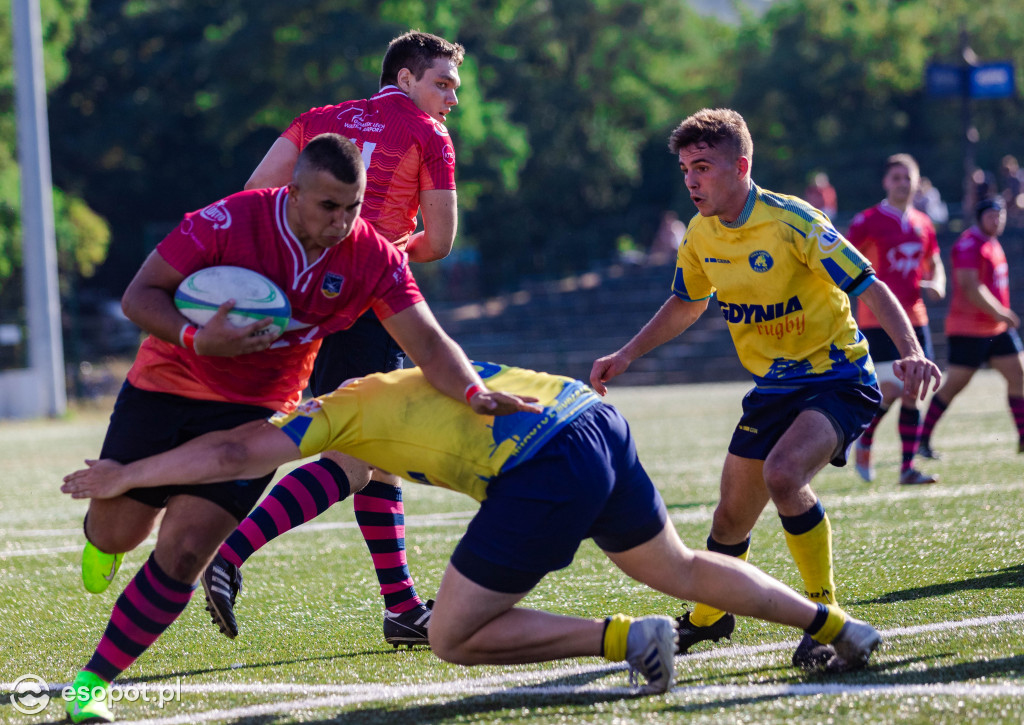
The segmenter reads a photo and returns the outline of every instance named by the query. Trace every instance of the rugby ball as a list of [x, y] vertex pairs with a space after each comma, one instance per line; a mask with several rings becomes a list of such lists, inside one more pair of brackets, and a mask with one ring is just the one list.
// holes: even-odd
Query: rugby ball
[[256, 271], [234, 266], [222, 265], [202, 269], [186, 277], [175, 292], [174, 302], [178, 310], [187, 318], [198, 325], [204, 325], [212, 318], [220, 305], [230, 299], [235, 299], [235, 305], [228, 315], [228, 321], [238, 327], [243, 327], [266, 317], [271, 317], [274, 322], [256, 334], [279, 337], [287, 327], [291, 314], [290, 302], [281, 288], [271, 280]]

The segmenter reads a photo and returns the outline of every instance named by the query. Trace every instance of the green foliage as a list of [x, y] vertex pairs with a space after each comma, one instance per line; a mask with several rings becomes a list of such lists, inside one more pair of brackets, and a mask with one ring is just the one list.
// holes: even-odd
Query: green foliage
[[[19, 202], [20, 198], [20, 176], [16, 156], [16, 132], [14, 102], [14, 71], [12, 53], [0, 53], [0, 290], [0, 307], [7, 310], [17, 309], [21, 303], [20, 276], [22, 249]], [[55, 228], [61, 277], [77, 274], [89, 277], [106, 257], [110, 236], [106, 223], [79, 197], [54, 189]], [[43, 0], [40, 9], [42, 24], [44, 75], [48, 89], [58, 85], [68, 76], [69, 68], [65, 55], [77, 24], [85, 17], [89, 0]], [[0, 7], [0, 48], [12, 48], [11, 3], [2, 3]]]

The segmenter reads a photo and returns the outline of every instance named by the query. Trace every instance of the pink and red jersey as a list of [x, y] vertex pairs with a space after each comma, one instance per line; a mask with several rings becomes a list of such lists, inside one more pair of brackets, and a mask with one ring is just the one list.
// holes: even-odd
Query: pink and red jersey
[[[851, 223], [848, 236], [850, 242], [869, 259], [877, 277], [888, 286], [906, 311], [913, 326], [922, 327], [928, 325], [928, 315], [921, 293], [921, 283], [925, 269], [924, 263], [939, 252], [934, 226], [927, 215], [912, 207], [904, 214], [885, 200], [881, 203], [858, 214]], [[863, 301], [858, 301], [857, 319], [860, 328], [880, 328], [881, 324]]]
[[391, 242], [402, 248], [416, 227], [416, 216], [420, 205], [419, 194], [425, 190], [455, 190], [455, 152], [446, 127], [419, 109], [409, 97], [395, 86], [387, 86], [371, 98], [311, 109], [297, 117], [282, 135], [302, 150], [308, 142], [321, 133], [336, 133], [352, 140], [360, 149], [367, 172], [367, 185], [361, 215]]
[[948, 315], [946, 319], [946, 334], [954, 336], [989, 337], [1000, 334], [1008, 329], [1007, 323], [998, 321], [970, 302], [965, 293], [956, 282], [956, 271], [960, 269], [977, 269], [979, 280], [1004, 306], [1009, 307], [1010, 299], [1007, 260], [1003, 249], [997, 238], [987, 236], [976, 226], [972, 226], [960, 236], [952, 250], [953, 292]]
[[381, 236], [364, 219], [357, 219], [350, 235], [312, 262], [286, 222], [287, 188], [243, 191], [190, 214], [157, 247], [158, 254], [183, 276], [213, 265], [233, 265], [257, 271], [274, 281], [286, 292], [292, 307], [292, 320], [284, 334], [267, 351], [234, 357], [201, 356], [151, 335], [144, 341], [127, 378], [135, 387], [197, 399], [220, 400], [290, 411], [299, 403], [323, 336], [347, 328], [371, 307], [382, 320], [424, 300], [408, 266], [407, 256]]

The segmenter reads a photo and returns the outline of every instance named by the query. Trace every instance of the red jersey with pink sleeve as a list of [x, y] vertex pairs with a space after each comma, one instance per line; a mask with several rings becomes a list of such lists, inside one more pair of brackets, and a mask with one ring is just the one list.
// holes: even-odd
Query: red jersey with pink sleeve
[[274, 281], [285, 291], [292, 308], [292, 319], [285, 333], [266, 351], [233, 357], [201, 356], [151, 335], [144, 340], [127, 378], [135, 386], [149, 391], [165, 392], [189, 398], [250, 404], [288, 411], [298, 404], [311, 372], [321, 337], [348, 327], [371, 307], [381, 320], [424, 300], [408, 266], [407, 255], [383, 238], [368, 222], [358, 218], [350, 235], [310, 263], [302, 245], [286, 221], [287, 188], [245, 191], [235, 194], [201, 210], [187, 214], [181, 224], [156, 247], [160, 256], [183, 276], [213, 265], [233, 265], [257, 271]]
[[455, 152], [446, 127], [419, 109], [407, 95], [395, 86], [386, 86], [370, 99], [349, 101], [337, 105], [315, 108], [297, 117], [282, 135], [302, 150], [308, 142], [321, 133], [337, 133], [353, 141], [360, 149], [367, 172], [367, 183], [361, 215], [389, 240], [402, 249], [416, 227], [416, 216], [420, 205], [419, 194], [425, 190], [455, 190]]
[[988, 337], [1000, 334], [1008, 329], [1007, 323], [998, 321], [971, 303], [962, 289], [956, 282], [956, 271], [962, 269], [976, 269], [981, 283], [1005, 306], [1009, 308], [1010, 300], [1007, 260], [1003, 249], [997, 238], [987, 236], [976, 226], [972, 226], [961, 235], [952, 249], [953, 293], [946, 321], [946, 334], [955, 336]]
[[[939, 252], [935, 230], [929, 216], [912, 207], [904, 214], [885, 200], [881, 203], [858, 214], [850, 224], [848, 240], [868, 258], [878, 278], [889, 287], [907, 313], [913, 326], [922, 327], [928, 325], [928, 314], [920, 291], [925, 269], [924, 264]], [[867, 305], [858, 299], [857, 321], [860, 328], [880, 328], [881, 324]]]

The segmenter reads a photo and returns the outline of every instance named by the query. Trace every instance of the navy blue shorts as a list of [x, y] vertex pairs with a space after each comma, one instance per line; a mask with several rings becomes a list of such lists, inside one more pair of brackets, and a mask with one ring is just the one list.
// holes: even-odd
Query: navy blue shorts
[[310, 381], [310, 390], [315, 397], [335, 391], [345, 380], [380, 372], [387, 372], [403, 368], [406, 355], [400, 347], [387, 332], [373, 311], [369, 310], [356, 320], [350, 328], [333, 333], [325, 337], [316, 358]]
[[[229, 429], [254, 420], [265, 420], [276, 412], [265, 407], [214, 401], [196, 400], [170, 394], [142, 390], [125, 381], [115, 403], [100, 456], [126, 463], [167, 451], [207, 432]], [[258, 479], [207, 484], [131, 489], [124, 494], [128, 497], [155, 508], [164, 508], [171, 496], [185, 494], [209, 500], [227, 511], [241, 522], [259, 499], [274, 473], [270, 473]]]
[[[883, 328], [860, 329], [869, 343], [869, 354], [876, 365], [881, 362], [889, 362], [899, 360], [901, 356], [896, 346]], [[913, 328], [926, 357], [930, 360], [934, 360], [934, 350], [929, 328], [926, 326]]]
[[533, 458], [491, 480], [486, 497], [452, 556], [451, 563], [462, 575], [490, 590], [517, 594], [531, 590], [547, 573], [568, 566], [583, 539], [592, 538], [604, 551], [625, 551], [652, 539], [663, 530], [667, 517], [664, 501], [640, 463], [626, 420], [611, 405], [601, 404], [589, 408], [548, 442]]
[[993, 357], [1010, 356], [1015, 355], [1024, 350], [1020, 336], [1016, 329], [1009, 329], [999, 335], [988, 337], [949, 336], [948, 340], [949, 350], [949, 363], [953, 365], [962, 366], [976, 369]]
[[800, 413], [806, 410], [816, 410], [828, 418], [837, 435], [838, 443], [830, 462], [839, 467], [846, 465], [846, 451], [872, 420], [879, 407], [882, 397], [878, 387], [848, 382], [812, 384], [790, 393], [761, 393], [755, 388], [748, 392], [743, 401], [743, 414], [735, 430], [728, 451], [734, 455], [750, 459], [765, 460], [778, 441], [790, 427]]

